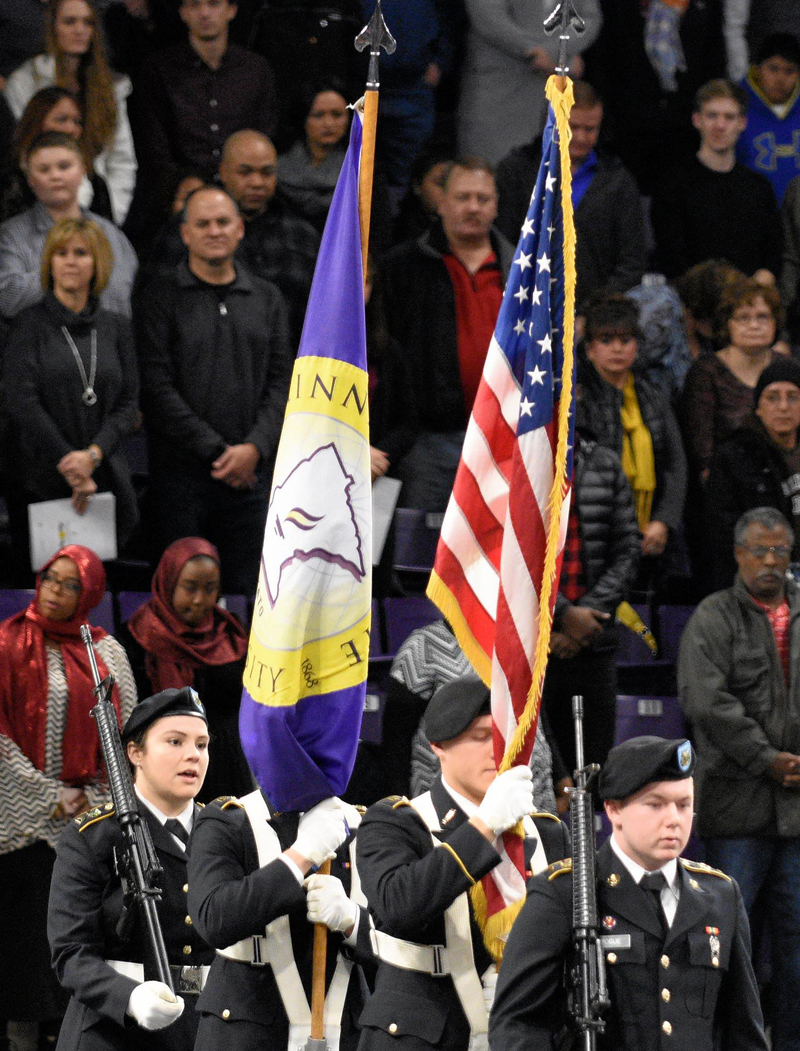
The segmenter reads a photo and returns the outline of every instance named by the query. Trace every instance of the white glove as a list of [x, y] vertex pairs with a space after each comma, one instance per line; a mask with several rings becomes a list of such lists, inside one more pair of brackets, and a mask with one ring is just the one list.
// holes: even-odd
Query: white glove
[[304, 883], [307, 893], [307, 917], [310, 923], [321, 923], [333, 931], [347, 932], [358, 920], [358, 906], [348, 898], [343, 885], [339, 879], [333, 876], [316, 873], [307, 878]]
[[184, 1009], [184, 1000], [174, 995], [166, 984], [159, 981], [146, 981], [136, 986], [131, 994], [126, 1013], [134, 1019], [141, 1028], [150, 1031], [160, 1030], [168, 1026], [180, 1017]]
[[499, 775], [490, 785], [477, 811], [477, 816], [497, 835], [511, 828], [524, 816], [531, 813], [534, 809], [533, 798], [532, 772], [528, 766], [517, 766]]
[[489, 1014], [493, 1005], [498, 977], [498, 969], [492, 964], [482, 976], [483, 994], [484, 1002], [487, 1014]]
[[330, 858], [334, 857], [337, 849], [346, 840], [347, 832], [344, 814], [340, 800], [334, 796], [323, 801], [302, 815], [299, 821], [297, 837], [292, 847], [317, 867]]

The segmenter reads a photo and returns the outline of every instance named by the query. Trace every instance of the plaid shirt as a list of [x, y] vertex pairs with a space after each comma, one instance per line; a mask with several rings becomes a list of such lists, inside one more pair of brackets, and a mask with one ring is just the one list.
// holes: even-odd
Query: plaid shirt
[[586, 593], [578, 517], [574, 499], [570, 507], [566, 540], [563, 555], [560, 590], [565, 597], [573, 604]]
[[276, 285], [284, 296], [289, 315], [292, 350], [297, 351], [320, 242], [319, 234], [310, 223], [291, 212], [279, 198], [275, 197], [269, 204], [264, 214], [245, 222], [245, 236], [239, 252], [252, 272]]
[[790, 673], [790, 622], [791, 616], [788, 603], [785, 598], [776, 609], [768, 607], [751, 596], [755, 604], [767, 615], [774, 637], [786, 684], [789, 685]]

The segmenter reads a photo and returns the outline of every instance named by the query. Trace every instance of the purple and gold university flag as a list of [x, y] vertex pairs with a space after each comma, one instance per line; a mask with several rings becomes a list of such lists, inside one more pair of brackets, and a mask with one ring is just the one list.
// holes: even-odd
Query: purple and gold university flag
[[350, 143], [325, 226], [290, 389], [274, 472], [240, 714], [240, 731], [244, 752], [262, 790], [278, 810], [306, 810], [324, 798], [342, 793], [352, 773], [365, 698], [371, 621], [371, 497], [365, 321], [358, 202], [358, 183], [362, 130], [358, 115], [353, 118]]

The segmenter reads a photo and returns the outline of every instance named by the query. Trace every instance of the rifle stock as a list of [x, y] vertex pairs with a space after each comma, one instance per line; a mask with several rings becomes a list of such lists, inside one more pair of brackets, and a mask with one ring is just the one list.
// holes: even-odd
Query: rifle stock
[[161, 897], [160, 882], [162, 871], [152, 840], [149, 828], [139, 812], [127, 759], [122, 745], [115, 708], [110, 698], [113, 681], [111, 674], [101, 681], [89, 625], [81, 625], [81, 636], [88, 653], [97, 702], [90, 712], [96, 723], [116, 816], [123, 833], [125, 845], [116, 862], [124, 893], [124, 903], [118, 926], [118, 934], [123, 938], [129, 937], [137, 909], [143, 921], [156, 978], [174, 990], [166, 949], [155, 904]]
[[604, 956], [599, 934], [596, 893], [594, 817], [591, 784], [599, 772], [598, 764], [584, 765], [583, 734], [583, 698], [575, 695], [572, 699], [576, 752], [575, 787], [570, 790], [570, 809], [573, 851], [573, 911], [572, 956], [570, 980], [570, 1011], [573, 1027], [578, 1034], [584, 1051], [594, 1051], [597, 1035], [605, 1030], [603, 1015], [609, 1005]]

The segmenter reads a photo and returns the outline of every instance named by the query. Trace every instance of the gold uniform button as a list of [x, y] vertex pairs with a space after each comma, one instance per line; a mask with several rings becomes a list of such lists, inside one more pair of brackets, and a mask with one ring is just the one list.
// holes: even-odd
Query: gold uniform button
[[192, 926], [193, 922], [190, 916], [186, 914], [184, 922], [188, 926]]
[[711, 962], [713, 967], [719, 967], [719, 958], [717, 957], [713, 957]]
[[192, 946], [190, 945], [184, 945], [182, 950], [184, 955], [190, 955], [192, 952]]
[[662, 1030], [665, 1035], [671, 1035], [672, 1031], [672, 1026], [670, 1022], [665, 1020], [662, 1024]]
[[662, 955], [660, 959], [660, 963], [663, 968], [666, 969], [670, 966], [670, 958], [666, 955]]
[[398, 1032], [398, 1027], [397, 1023], [393, 1023], [389, 1024], [388, 1028], [388, 1032], [392, 1035], [396, 1035]]
[[671, 994], [669, 989], [665, 988], [661, 990], [661, 997], [664, 1002], [669, 1003], [671, 999]]
[[230, 1019], [231, 1013], [229, 1009], [224, 1009], [222, 1012], [221, 1017], [226, 1021]]
[[182, 890], [184, 893], [188, 893], [189, 887], [188, 883], [187, 883], [183, 885]]
[[606, 957], [608, 963], [614, 964], [617, 960], [617, 955], [613, 952], [609, 952]]

